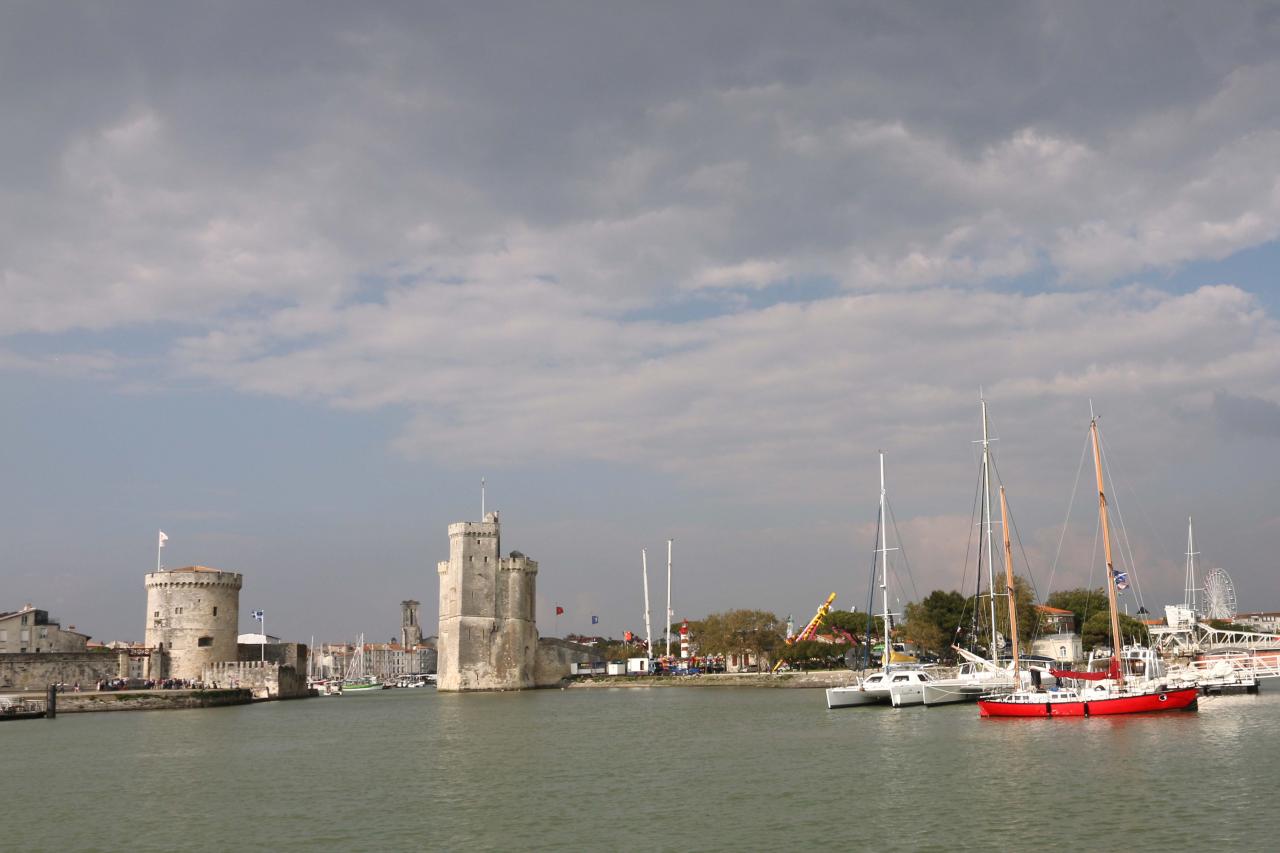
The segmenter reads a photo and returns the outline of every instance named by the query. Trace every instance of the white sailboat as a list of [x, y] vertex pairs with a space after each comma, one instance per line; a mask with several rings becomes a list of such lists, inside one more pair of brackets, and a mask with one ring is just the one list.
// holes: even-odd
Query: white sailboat
[[[1014, 682], [1013, 670], [956, 647], [957, 652], [965, 659], [956, 675], [948, 678], [935, 679], [922, 687], [922, 701], [926, 706], [975, 701], [983, 694], [999, 688], [1013, 688]], [[986, 400], [981, 398], [983, 459], [981, 477], [984, 496], [983, 505], [983, 526], [985, 538], [990, 599], [990, 626], [991, 632], [989, 653], [993, 659], [997, 658], [1000, 645], [995, 620], [995, 595], [991, 508], [990, 443]], [[1006, 541], [1008, 534], [1008, 525], [1004, 523]], [[977, 558], [981, 565], [981, 547]]]
[[[879, 455], [880, 473], [880, 489], [877, 544], [876, 555], [881, 568], [879, 585], [882, 595], [882, 616], [884, 633], [882, 659], [882, 668], [852, 685], [830, 688], [825, 691], [828, 709], [892, 703], [890, 688], [895, 676], [924, 675], [918, 672], [892, 671], [893, 646], [891, 640], [887, 585], [887, 552], [892, 549], [887, 548], [886, 494], [883, 451]], [[904, 684], [916, 680], [908, 677], [899, 682]]]
[[383, 687], [376, 677], [367, 675], [365, 671], [364, 652], [364, 635], [361, 634], [348, 665], [347, 671], [343, 679], [342, 686], [343, 692], [358, 692], [379, 690]]

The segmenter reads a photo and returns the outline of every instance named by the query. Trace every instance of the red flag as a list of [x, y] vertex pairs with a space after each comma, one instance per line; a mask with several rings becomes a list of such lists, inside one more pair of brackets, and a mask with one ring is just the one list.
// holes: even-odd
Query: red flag
[[564, 607], [556, 605], [555, 611], [557, 616], [563, 615], [564, 611]]

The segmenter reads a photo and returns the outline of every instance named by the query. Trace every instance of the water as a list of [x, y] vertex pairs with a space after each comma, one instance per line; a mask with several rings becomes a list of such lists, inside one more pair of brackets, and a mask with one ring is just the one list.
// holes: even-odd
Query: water
[[424, 689], [205, 710], [64, 715], [56, 719], [0, 723], [0, 846], [12, 851], [333, 850], [617, 850], [670, 851], [850, 849], [917, 850], [1064, 848], [1083, 850], [1269, 849], [1280, 829], [1270, 777], [1280, 762], [1280, 694], [1203, 699], [1200, 713], [1056, 720], [980, 720], [975, 705], [934, 708], [825, 710], [821, 690], [682, 689], [549, 690], [517, 694], [455, 695]]

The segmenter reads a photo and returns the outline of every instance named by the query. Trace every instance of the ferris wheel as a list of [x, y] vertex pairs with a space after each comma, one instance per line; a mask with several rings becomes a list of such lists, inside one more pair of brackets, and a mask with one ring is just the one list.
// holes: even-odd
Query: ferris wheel
[[1212, 619], [1233, 620], [1237, 614], [1237, 601], [1233, 583], [1228, 573], [1223, 568], [1214, 568], [1205, 577], [1203, 588], [1205, 607], [1205, 618]]

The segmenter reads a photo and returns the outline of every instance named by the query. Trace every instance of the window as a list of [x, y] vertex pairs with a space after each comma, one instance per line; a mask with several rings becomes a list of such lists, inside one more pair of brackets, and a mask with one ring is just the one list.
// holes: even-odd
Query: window
[[198, 647], [211, 647], [213, 643], [212, 637], [205, 636], [198, 638]]

